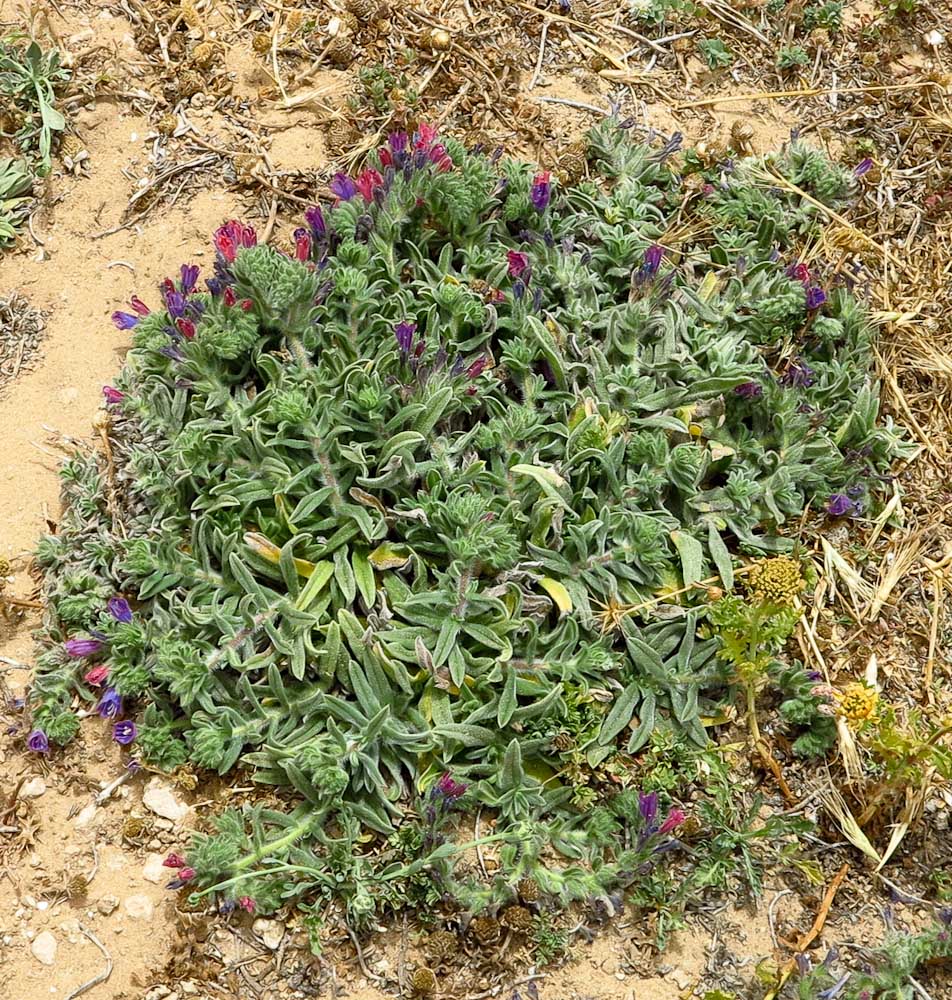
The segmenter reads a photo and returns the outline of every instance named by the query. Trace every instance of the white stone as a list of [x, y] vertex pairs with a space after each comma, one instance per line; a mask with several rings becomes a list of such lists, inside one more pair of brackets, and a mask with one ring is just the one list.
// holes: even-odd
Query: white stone
[[137, 894], [129, 897], [124, 901], [124, 908], [126, 913], [130, 918], [140, 920], [151, 920], [154, 910], [153, 904], [149, 897], [143, 894]]
[[166, 819], [177, 822], [183, 819], [189, 811], [189, 807], [179, 801], [175, 796], [170, 786], [159, 778], [155, 777], [150, 780], [143, 795], [143, 804], [152, 812]]
[[37, 776], [32, 778], [21, 786], [19, 794], [19, 798], [38, 798], [46, 792], [47, 787], [43, 777]]
[[66, 934], [67, 940], [71, 943], [78, 943], [80, 939], [80, 924], [78, 920], [74, 918], [69, 918], [60, 922], [59, 927]]
[[923, 35], [923, 40], [928, 47], [937, 48], [945, 43], [945, 39], [942, 33], [934, 29]]
[[57, 943], [55, 938], [51, 932], [47, 931], [43, 931], [31, 942], [31, 951], [34, 957], [43, 965], [50, 966], [54, 965], [57, 948]]
[[156, 853], [150, 853], [147, 857], [146, 862], [143, 868], [143, 878], [147, 881], [156, 884], [162, 883], [171, 877], [171, 873], [163, 865], [163, 855]]
[[81, 810], [74, 821], [76, 828], [84, 828], [90, 825], [95, 817], [97, 812], [97, 808], [95, 803], [89, 803]]
[[261, 938], [266, 947], [272, 950], [276, 950], [280, 945], [284, 937], [285, 931], [285, 927], [284, 922], [260, 918], [255, 920], [252, 926], [253, 932]]
[[102, 897], [98, 902], [97, 907], [98, 911], [105, 916], [109, 916], [118, 908], [119, 900], [114, 896], [107, 895]]

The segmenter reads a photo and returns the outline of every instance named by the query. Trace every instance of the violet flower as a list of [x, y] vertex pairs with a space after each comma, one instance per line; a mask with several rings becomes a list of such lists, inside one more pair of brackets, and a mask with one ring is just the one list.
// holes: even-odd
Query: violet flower
[[868, 157], [865, 158], [854, 168], [853, 173], [856, 178], [860, 178], [867, 174], [872, 168], [874, 164], [872, 159]]
[[543, 171], [534, 176], [530, 192], [530, 196], [532, 203], [538, 212], [543, 212], [548, 205], [551, 197], [551, 175], [550, 171]]
[[125, 398], [125, 394], [111, 386], [106, 385], [102, 387], [102, 393], [105, 399], [108, 404], [118, 404]]
[[332, 179], [329, 185], [330, 190], [336, 197], [342, 201], [349, 201], [355, 197], [358, 192], [355, 182], [348, 175], [338, 172]]
[[826, 511], [832, 517], [841, 517], [846, 516], [854, 512], [854, 503], [847, 495], [840, 493], [835, 493], [830, 496], [826, 505]]
[[658, 271], [665, 251], [663, 247], [657, 244], [652, 244], [645, 251], [641, 272], [646, 278], [655, 276]]
[[518, 251], [510, 250], [507, 251], [508, 269], [508, 273], [511, 278], [520, 278], [529, 268], [529, 259], [527, 254]]
[[735, 395], [744, 399], [755, 399], [763, 396], [763, 386], [759, 383], [755, 381], [750, 381], [734, 387], [733, 391]]
[[320, 206], [311, 206], [305, 210], [305, 219], [312, 232], [313, 238], [318, 239], [326, 235], [326, 223]]
[[806, 306], [808, 310], [815, 310], [819, 308], [827, 301], [827, 296], [824, 290], [816, 285], [807, 289], [806, 294]]
[[404, 321], [396, 324], [394, 332], [399, 348], [403, 354], [407, 354], [410, 350], [415, 332], [418, 324], [411, 322]]
[[657, 813], [658, 803], [658, 793], [655, 791], [647, 794], [643, 793], [639, 795], [639, 810], [646, 826], [650, 828], [654, 820]]
[[124, 623], [130, 623], [133, 617], [131, 609], [127, 601], [123, 598], [118, 596], [109, 599], [107, 603], [107, 609], [109, 613], [117, 622]]
[[102, 641], [98, 639], [70, 639], [65, 642], [64, 647], [68, 656], [78, 658], [88, 657], [95, 654], [101, 650], [103, 645]]
[[177, 319], [183, 316], [185, 312], [186, 302], [184, 295], [177, 291], [171, 291], [166, 297], [166, 307], [169, 314], [173, 319]]
[[49, 742], [45, 733], [39, 729], [35, 729], [28, 735], [26, 743], [27, 747], [32, 751], [45, 754], [49, 752]]
[[130, 744], [136, 739], [137, 731], [134, 721], [125, 720], [115, 723], [113, 729], [113, 737], [114, 741], [121, 745], [125, 746]]
[[199, 274], [199, 265], [182, 264], [180, 270], [181, 279], [180, 284], [181, 292], [186, 295], [191, 293], [195, 289]]
[[815, 372], [809, 365], [795, 358], [777, 380], [781, 385], [788, 388], [808, 388], [815, 383]]
[[101, 698], [96, 710], [100, 716], [105, 719], [112, 719], [120, 713], [122, 706], [122, 700], [120, 696], [114, 688], [108, 688]]
[[112, 320], [117, 328], [121, 330], [126, 330], [134, 328], [139, 323], [139, 316], [120, 311], [115, 311], [112, 315]]

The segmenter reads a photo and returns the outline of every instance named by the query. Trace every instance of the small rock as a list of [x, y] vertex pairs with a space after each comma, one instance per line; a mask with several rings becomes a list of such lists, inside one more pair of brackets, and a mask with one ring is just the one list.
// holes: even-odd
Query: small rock
[[79, 943], [81, 933], [79, 921], [74, 918], [68, 918], [59, 924], [60, 929], [66, 934], [67, 940], [71, 943]]
[[926, 45], [931, 48], [937, 48], [944, 44], [945, 38], [938, 30], [933, 29], [923, 36], [923, 40]]
[[272, 950], [276, 950], [280, 945], [283, 939], [285, 932], [285, 927], [284, 922], [260, 918], [255, 920], [252, 926], [253, 932], [261, 938], [265, 946]]
[[81, 810], [74, 821], [76, 828], [83, 828], [89, 826], [95, 817], [97, 812], [97, 808], [95, 803], [89, 803]]
[[198, 986], [194, 983], [190, 981], [183, 981], [178, 984], [179, 988], [181, 989], [182, 993], [188, 996], [193, 996], [198, 994], [199, 990]]
[[105, 916], [111, 915], [119, 907], [119, 901], [115, 896], [107, 895], [100, 898], [97, 904], [97, 908], [100, 913]]
[[150, 853], [147, 857], [146, 862], [143, 868], [143, 878], [147, 881], [156, 884], [160, 884], [166, 881], [171, 877], [171, 873], [163, 865], [163, 855], [156, 853]]
[[137, 894], [127, 898], [124, 902], [124, 910], [131, 919], [148, 920], [152, 918], [154, 910], [153, 904], [149, 897], [143, 894]]
[[682, 969], [678, 968], [674, 968], [666, 978], [673, 980], [679, 990], [687, 990], [692, 984], [692, 978]]
[[36, 776], [23, 784], [20, 789], [19, 797], [29, 799], [41, 797], [46, 792], [47, 788], [45, 781], [42, 777]]
[[34, 957], [42, 964], [48, 966], [52, 966], [55, 961], [57, 946], [56, 938], [48, 931], [43, 931], [31, 942], [31, 951]]
[[159, 778], [153, 778], [149, 783], [143, 795], [143, 804], [152, 812], [163, 818], [177, 822], [184, 818], [189, 811], [189, 807], [180, 802], [175, 796], [170, 786]]

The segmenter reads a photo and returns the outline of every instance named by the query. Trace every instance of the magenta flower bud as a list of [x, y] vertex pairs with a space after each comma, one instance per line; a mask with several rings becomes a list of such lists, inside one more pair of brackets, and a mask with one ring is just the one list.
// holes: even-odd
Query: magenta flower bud
[[134, 722], [126, 720], [115, 723], [113, 729], [113, 737], [114, 741], [123, 746], [128, 745], [136, 739], [137, 734], [137, 730]]
[[254, 912], [256, 907], [255, 901], [251, 898], [247, 896], [243, 896], [238, 901], [238, 905], [249, 914]]
[[87, 657], [95, 654], [101, 650], [103, 645], [102, 640], [89, 638], [91, 639], [70, 639], [66, 641], [64, 645], [67, 654], [72, 657], [79, 658]]
[[734, 387], [734, 394], [745, 399], [753, 399], [762, 397], [763, 393], [763, 387], [757, 381], [750, 381]]
[[150, 308], [136, 296], [132, 296], [130, 303], [134, 311], [140, 316], [150, 315]]
[[178, 869], [185, 867], [186, 863], [185, 859], [176, 853], [171, 853], [163, 860], [162, 865], [169, 868]]
[[527, 254], [518, 251], [510, 250], [507, 251], [508, 267], [508, 273], [511, 278], [519, 278], [529, 269], [529, 259]]
[[180, 869], [179, 868], [178, 877], [183, 883], [189, 881], [195, 877], [197, 873], [196, 873], [195, 869], [187, 866]]
[[669, 813], [667, 817], [661, 825], [659, 829], [659, 834], [665, 834], [669, 833], [683, 823], [686, 817], [685, 813], [681, 809], [673, 808]]
[[447, 800], [453, 801], [462, 797], [465, 793], [468, 786], [463, 783], [455, 781], [449, 773], [444, 773], [434, 787], [434, 791]]
[[49, 752], [49, 742], [45, 733], [41, 730], [35, 729], [28, 735], [26, 743], [28, 748], [32, 751], [45, 754]]
[[306, 229], [301, 228], [294, 231], [295, 247], [295, 256], [298, 261], [303, 262], [309, 260], [311, 249], [311, 237]]
[[112, 404], [119, 404], [125, 397], [123, 393], [111, 386], [106, 385], [102, 387], [102, 393], [107, 403]]
[[108, 666], [104, 665], [99, 665], [87, 671], [84, 675], [84, 681], [91, 686], [100, 686], [108, 676], [109, 672]]
[[480, 376], [486, 368], [488, 363], [488, 358], [484, 355], [479, 358], [470, 365], [466, 373], [469, 379], [474, 379]]
[[196, 328], [194, 322], [191, 320], [183, 317], [176, 320], [176, 327], [183, 336], [189, 340], [194, 339], [196, 332]]

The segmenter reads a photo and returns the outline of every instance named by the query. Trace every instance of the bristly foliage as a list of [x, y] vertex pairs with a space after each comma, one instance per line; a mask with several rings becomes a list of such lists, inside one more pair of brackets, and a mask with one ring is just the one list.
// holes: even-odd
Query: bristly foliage
[[[611, 120], [590, 134], [591, 181], [565, 191], [521, 162], [471, 152], [423, 127], [413, 139], [397, 135], [360, 178], [334, 178], [335, 203], [297, 232], [293, 256], [259, 244], [251, 230], [231, 222], [216, 233], [217, 265], [204, 293], [191, 268], [163, 286], [163, 308], [115, 314], [135, 339], [112, 399], [114, 478], [81, 456], [64, 468], [65, 519], [59, 535], [43, 541], [38, 557], [48, 571], [49, 649], [41, 659], [32, 700], [34, 724], [60, 745], [75, 733], [74, 700], [94, 698], [89, 659], [101, 660], [116, 695], [139, 707], [137, 749], [144, 758], [167, 769], [187, 761], [223, 773], [243, 762], [257, 781], [291, 791], [301, 801], [293, 817], [258, 814], [250, 836], [229, 819], [220, 837], [196, 845], [200, 879], [241, 888], [257, 864], [281, 859], [281, 872], [311, 872], [318, 820], [393, 838], [409, 808], [447, 771], [471, 784], [467, 799], [498, 811], [498, 829], [531, 846], [536, 822], [558, 849], [596, 865], [591, 846], [616, 842], [587, 828], [601, 815], [610, 833], [621, 827], [608, 813], [586, 812], [619, 778], [602, 778], [621, 748], [637, 752], [659, 728], [704, 745], [703, 724], [730, 682], [715, 636], [699, 636], [695, 583], [717, 575], [730, 587], [737, 558], [790, 549], [782, 527], [831, 493], [874, 480], [903, 448], [898, 433], [879, 424], [867, 321], [847, 287], [816, 289], [784, 252], [821, 222], [814, 204], [761, 181], [757, 162], [741, 162], [698, 197], [687, 194], [670, 162], [676, 143], [652, 151]], [[794, 142], [771, 165], [822, 202], [838, 207], [851, 192], [852, 176]], [[84, 661], [61, 644], [78, 632], [97, 640]], [[564, 897], [599, 884], [565, 873], [555, 888]], [[106, 604], [118, 592], [135, 599], [128, 620]], [[675, 221], [690, 223], [676, 250], [662, 248]], [[284, 874], [262, 897], [293, 896]], [[578, 741], [566, 779], [564, 738]], [[591, 796], [573, 795], [573, 781], [592, 782]]]

